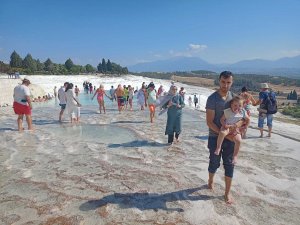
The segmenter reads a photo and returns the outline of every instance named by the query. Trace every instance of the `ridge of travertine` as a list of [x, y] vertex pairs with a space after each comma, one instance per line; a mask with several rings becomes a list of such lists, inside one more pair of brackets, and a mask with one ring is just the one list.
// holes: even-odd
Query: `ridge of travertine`
[[[11, 79], [0, 77], [0, 88], [1, 92], [0, 97], [0, 105], [1, 107], [6, 106], [11, 106], [13, 103], [13, 91], [16, 85], [23, 83], [21, 79]], [[43, 96], [46, 94], [43, 88], [38, 85], [34, 84], [31, 84], [29, 87], [31, 91], [32, 98], [36, 98], [39, 96]]]

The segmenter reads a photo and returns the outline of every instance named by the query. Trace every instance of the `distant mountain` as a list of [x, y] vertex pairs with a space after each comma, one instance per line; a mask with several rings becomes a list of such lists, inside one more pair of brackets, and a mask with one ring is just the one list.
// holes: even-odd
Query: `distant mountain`
[[223, 70], [230, 70], [236, 73], [251, 73], [266, 74], [292, 76], [300, 77], [300, 55], [295, 57], [287, 57], [272, 61], [272, 60], [255, 59], [251, 60], [243, 60], [236, 63], [230, 64], [211, 64], [199, 58], [195, 57], [176, 57], [169, 59], [137, 64], [132, 66], [128, 66], [129, 71], [134, 72], [168, 72], [181, 71], [204, 70], [210, 70], [214, 71], [219, 72]]
[[186, 71], [197, 70], [203, 68], [209, 70], [213, 68], [214, 68], [214, 66], [203, 60], [199, 58], [195, 57], [176, 57], [165, 60], [160, 60], [151, 62], [141, 63], [132, 66], [128, 66], [129, 71], [134, 72], [167, 72], [182, 71]]

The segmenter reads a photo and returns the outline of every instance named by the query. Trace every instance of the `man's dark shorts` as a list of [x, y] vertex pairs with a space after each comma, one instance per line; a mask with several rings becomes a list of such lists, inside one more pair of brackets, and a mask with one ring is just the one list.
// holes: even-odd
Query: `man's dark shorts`
[[215, 155], [214, 153], [216, 149], [217, 143], [217, 136], [209, 136], [208, 141], [208, 148], [210, 152], [210, 158], [208, 170], [211, 173], [215, 173], [220, 166], [220, 161], [222, 156], [223, 162], [223, 164], [225, 172], [225, 176], [233, 178], [234, 167], [234, 164], [232, 164], [234, 149], [234, 142], [232, 142], [226, 139], [225, 138], [221, 147], [221, 151], [219, 155]]
[[58, 104], [61, 106], [61, 110], [65, 110], [66, 106], [66, 104]]

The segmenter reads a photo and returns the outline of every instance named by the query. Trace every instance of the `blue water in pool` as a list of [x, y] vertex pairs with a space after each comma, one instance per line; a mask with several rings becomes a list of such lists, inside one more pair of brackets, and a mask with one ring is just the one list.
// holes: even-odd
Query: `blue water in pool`
[[[94, 106], [94, 105], [98, 106], [97, 95], [92, 100], [93, 94], [90, 94], [80, 93], [78, 97], [78, 99], [81, 105], [84, 106]], [[59, 104], [59, 100], [57, 99], [52, 99], [45, 102], [39, 102], [33, 103], [37, 106], [46, 107], [52, 106], [56, 106]], [[113, 102], [108, 98], [105, 95], [104, 99], [106, 107], [107, 106], [114, 105], [116, 104], [115, 101]], [[136, 100], [136, 99], [135, 95], [133, 99], [133, 104], [135, 104]], [[106, 91], [106, 93], [109, 97], [110, 96], [109, 91]]]

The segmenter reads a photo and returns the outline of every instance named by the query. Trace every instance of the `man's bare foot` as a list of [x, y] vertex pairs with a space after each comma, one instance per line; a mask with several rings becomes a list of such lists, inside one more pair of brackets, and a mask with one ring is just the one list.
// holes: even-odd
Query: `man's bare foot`
[[236, 165], [237, 163], [237, 156], [234, 156], [233, 159], [232, 164]]
[[271, 134], [268, 134], [267, 137], [271, 137]]
[[230, 205], [234, 203], [233, 199], [230, 197], [225, 195], [224, 197], [225, 203]]
[[259, 138], [263, 138], [263, 135], [260, 135]]
[[179, 139], [176, 139], [175, 137], [174, 144], [179, 144], [180, 143]]
[[213, 181], [209, 180], [208, 181], [208, 189], [209, 189], [213, 190], [214, 188]]

